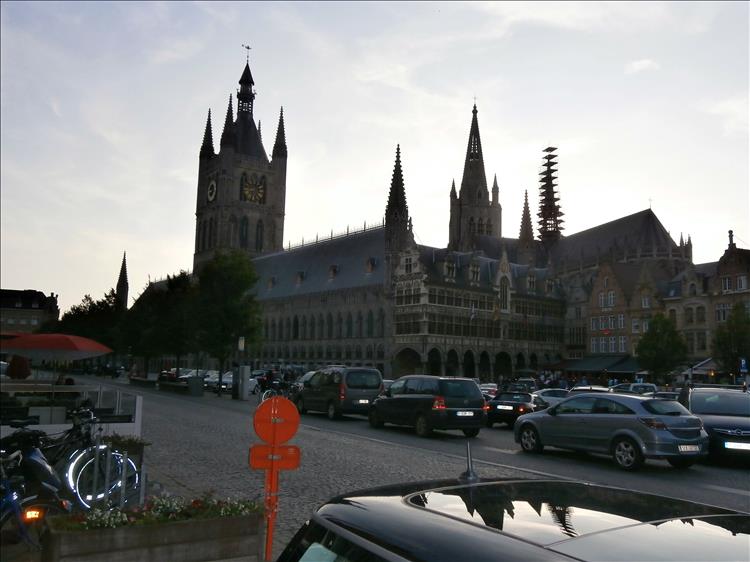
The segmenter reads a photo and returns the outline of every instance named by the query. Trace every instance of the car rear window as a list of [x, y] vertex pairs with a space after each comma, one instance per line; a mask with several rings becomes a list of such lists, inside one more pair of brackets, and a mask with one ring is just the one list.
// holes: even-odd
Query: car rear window
[[495, 397], [495, 400], [503, 401], [522, 402], [527, 403], [532, 402], [531, 394], [526, 393], [501, 393]]
[[690, 415], [690, 412], [681, 404], [675, 401], [658, 399], [644, 401], [642, 404], [645, 409], [652, 414], [661, 415]]
[[440, 388], [441, 392], [445, 397], [456, 398], [484, 398], [479, 388], [475, 382], [467, 380], [440, 380]]
[[346, 383], [349, 388], [356, 389], [377, 389], [380, 387], [382, 379], [379, 373], [375, 371], [363, 370], [354, 370], [347, 373]]
[[750, 417], [750, 394], [738, 391], [736, 392], [693, 392], [690, 399], [691, 411], [696, 414], [708, 414]]

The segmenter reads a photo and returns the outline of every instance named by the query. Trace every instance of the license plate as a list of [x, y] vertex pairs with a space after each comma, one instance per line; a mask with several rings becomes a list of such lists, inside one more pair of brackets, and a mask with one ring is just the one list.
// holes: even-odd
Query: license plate
[[678, 448], [679, 452], [684, 453], [700, 452], [700, 446], [698, 445], [678, 445]]
[[499, 410], [513, 410], [513, 406], [507, 405], [498, 405], [497, 408]]
[[725, 442], [724, 447], [728, 449], [742, 450], [746, 450], [750, 451], [750, 443], [730, 442]]
[[470, 411], [460, 411], [456, 412], [456, 415], [462, 417], [470, 417], [474, 416], [474, 412]]
[[357, 403], [362, 404], [369, 404], [369, 400], [367, 399], [361, 399], [357, 401]]

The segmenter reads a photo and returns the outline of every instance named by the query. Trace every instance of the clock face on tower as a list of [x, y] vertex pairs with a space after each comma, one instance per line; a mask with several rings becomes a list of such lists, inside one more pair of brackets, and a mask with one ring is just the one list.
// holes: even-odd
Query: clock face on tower
[[256, 203], [265, 203], [266, 185], [266, 180], [265, 176], [258, 177], [253, 173], [250, 178], [245, 180], [245, 182], [242, 188], [242, 197], [244, 200]]
[[217, 189], [216, 182], [212, 180], [209, 184], [207, 190], [207, 198], [210, 202], [214, 201], [216, 197]]

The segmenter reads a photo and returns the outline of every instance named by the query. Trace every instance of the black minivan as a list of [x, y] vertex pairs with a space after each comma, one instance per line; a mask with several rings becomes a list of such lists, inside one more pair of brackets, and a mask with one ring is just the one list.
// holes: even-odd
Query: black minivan
[[377, 398], [369, 409], [369, 421], [371, 426], [377, 428], [386, 423], [415, 427], [416, 433], [423, 437], [429, 436], [433, 429], [460, 429], [468, 437], [475, 437], [486, 422], [487, 405], [481, 392], [475, 381], [467, 378], [441, 377], [426, 375], [409, 375], [397, 379], [384, 394]]
[[342, 414], [358, 414], [367, 415], [371, 404], [384, 388], [380, 371], [374, 368], [357, 367], [330, 366], [317, 372], [304, 382], [302, 387], [293, 399], [299, 412], [314, 411], [325, 412], [329, 419], [335, 419]]

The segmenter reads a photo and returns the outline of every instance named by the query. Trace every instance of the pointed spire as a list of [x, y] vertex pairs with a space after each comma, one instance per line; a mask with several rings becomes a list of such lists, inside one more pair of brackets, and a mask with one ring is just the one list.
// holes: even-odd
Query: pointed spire
[[220, 142], [221, 147], [228, 146], [234, 146], [236, 138], [234, 127], [234, 117], [232, 101], [232, 96], [230, 93], [227, 112], [223, 131]]
[[492, 202], [494, 203], [498, 203], [499, 201], [499, 187], [497, 181], [497, 175], [495, 174], [494, 176], [492, 190]]
[[122, 262], [115, 293], [118, 308], [124, 311], [127, 307], [129, 284], [128, 285], [127, 273], [126, 254], [124, 251]]
[[251, 86], [255, 84], [249, 67], [249, 61], [246, 61], [246, 65], [240, 78], [239, 82], [240, 86], [247, 85]]
[[406, 201], [404, 184], [400, 156], [400, 145], [397, 145], [396, 156], [386, 211], [386, 221], [389, 218], [400, 218], [405, 220], [408, 216], [408, 207]]
[[237, 98], [238, 116], [249, 114], [252, 118], [253, 110], [253, 104], [255, 96], [253, 89], [254, 82], [250, 70], [248, 61], [247, 62], [239, 82], [240, 87], [237, 93]]
[[481, 189], [487, 192], [487, 186], [477, 115], [477, 108], [475, 103], [472, 112], [472, 119], [465, 161], [464, 170], [461, 186], [461, 193], [467, 187], [472, 194], [476, 194], [477, 189]]
[[451, 199], [454, 200], [458, 197], [457, 196], [455, 185], [455, 179], [453, 179], [451, 188], [450, 195]]
[[215, 155], [214, 149], [212, 133], [211, 112], [209, 108], [208, 116], [204, 133], [203, 141], [200, 152], [200, 156], [206, 156], [211, 157]]
[[283, 157], [287, 157], [287, 149], [285, 135], [285, 131], [283, 111], [283, 107], [282, 105], [280, 112], [279, 120], [276, 137], [272, 153], [272, 158]]
[[528, 191], [525, 189], [524, 204], [521, 225], [520, 229], [519, 242], [524, 244], [528, 244], [532, 242], [534, 238], [533, 230], [532, 226], [528, 200]]

